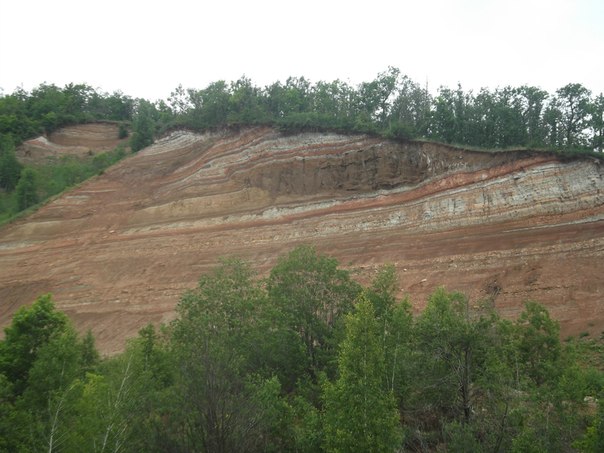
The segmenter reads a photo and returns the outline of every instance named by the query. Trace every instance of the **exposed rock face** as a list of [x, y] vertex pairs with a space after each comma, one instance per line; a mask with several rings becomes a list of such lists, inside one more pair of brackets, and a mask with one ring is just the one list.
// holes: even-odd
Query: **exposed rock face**
[[44, 292], [52, 292], [59, 308], [67, 312], [81, 330], [91, 328], [103, 353], [111, 353], [123, 349], [124, 341], [146, 323], [172, 320], [178, 297], [223, 256], [235, 255], [251, 261], [261, 273], [271, 268], [277, 257], [301, 242], [314, 244], [320, 251], [337, 257], [342, 265], [355, 270], [355, 277], [367, 283], [383, 263], [395, 264], [400, 285], [419, 311], [437, 285], [467, 293], [474, 304], [486, 299], [505, 316], [516, 316], [526, 298], [541, 301], [562, 324], [564, 335], [586, 330], [598, 336], [604, 327], [602, 264], [604, 260], [604, 170], [599, 162], [589, 158], [567, 161], [543, 153], [521, 152], [479, 153], [423, 142], [400, 144], [369, 137], [328, 134], [282, 135], [268, 128], [255, 128], [236, 133], [195, 134], [187, 132], [174, 133], [49, 204], [31, 216], [0, 229], [0, 323], [6, 325], [15, 309]]

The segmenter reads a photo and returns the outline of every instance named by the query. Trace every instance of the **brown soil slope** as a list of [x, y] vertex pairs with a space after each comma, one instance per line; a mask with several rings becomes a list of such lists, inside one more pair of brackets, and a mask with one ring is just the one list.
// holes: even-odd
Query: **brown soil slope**
[[236, 133], [196, 134], [178, 131], [47, 205], [34, 214], [0, 229], [0, 324], [6, 326], [17, 307], [30, 302], [40, 293], [52, 292], [59, 308], [67, 312], [80, 330], [91, 328], [103, 353], [121, 350], [126, 339], [147, 323], [172, 320], [178, 297], [223, 256], [241, 256], [265, 273], [277, 257], [300, 243], [312, 243], [322, 252], [335, 256], [362, 281], [368, 281], [383, 263], [395, 264], [401, 287], [419, 311], [437, 285], [466, 292], [474, 303], [487, 298], [504, 316], [516, 316], [526, 298], [541, 301], [562, 324], [565, 335], [587, 330], [598, 336], [604, 327], [602, 264], [604, 260], [604, 170], [598, 161], [589, 158], [567, 161], [540, 153], [478, 153], [427, 143], [399, 144], [369, 137], [313, 133], [285, 136], [267, 128], [255, 128]]

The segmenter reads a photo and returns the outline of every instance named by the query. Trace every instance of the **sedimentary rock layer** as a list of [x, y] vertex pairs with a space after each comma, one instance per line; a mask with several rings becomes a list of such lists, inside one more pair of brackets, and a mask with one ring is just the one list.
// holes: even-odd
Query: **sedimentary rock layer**
[[16, 155], [21, 162], [34, 163], [43, 163], [63, 156], [90, 157], [97, 153], [112, 150], [120, 144], [126, 144], [127, 139], [119, 139], [119, 126], [114, 123], [92, 123], [69, 126], [55, 131], [49, 137], [41, 136], [24, 142], [17, 150]]
[[437, 285], [467, 293], [474, 305], [486, 300], [505, 316], [516, 316], [526, 298], [541, 301], [560, 322], [566, 335], [586, 331], [598, 336], [604, 327], [602, 264], [604, 260], [604, 171], [599, 161], [590, 158], [563, 160], [554, 155], [526, 151], [489, 153], [468, 151], [426, 142], [397, 143], [364, 136], [310, 133], [284, 136], [268, 128], [254, 128], [236, 132], [199, 134], [176, 132], [43, 207], [37, 213], [0, 229], [0, 323], [6, 325], [17, 306], [31, 302], [39, 293], [52, 292], [59, 308], [68, 312], [80, 330], [93, 329], [102, 352], [109, 353], [123, 349], [124, 340], [148, 322], [170, 321], [181, 292], [195, 286], [197, 279], [223, 256], [238, 256], [251, 261], [260, 273], [268, 271], [278, 257], [300, 243], [314, 244], [320, 251], [337, 257], [361, 281], [368, 282], [383, 263], [395, 264], [403, 294], [408, 294], [418, 311]]

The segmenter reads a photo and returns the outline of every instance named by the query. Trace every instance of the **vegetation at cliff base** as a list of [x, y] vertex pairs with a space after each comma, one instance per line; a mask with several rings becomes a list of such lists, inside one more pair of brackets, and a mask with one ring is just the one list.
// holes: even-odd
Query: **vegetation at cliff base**
[[604, 387], [602, 341], [585, 339], [560, 342], [558, 324], [539, 303], [528, 301], [516, 320], [504, 320], [479, 301], [469, 302], [465, 295], [439, 288], [431, 295], [423, 312], [414, 316], [408, 299], [397, 300], [396, 274], [392, 266], [383, 267], [368, 286], [360, 285], [332, 258], [317, 253], [312, 247], [302, 246], [281, 257], [266, 279], [259, 279], [247, 264], [237, 259], [226, 259], [179, 300], [176, 319], [168, 325], [144, 327], [119, 356], [101, 359], [96, 352], [92, 335], [78, 336], [67, 317], [55, 309], [50, 295], [43, 295], [30, 306], [18, 309], [0, 344], [0, 452], [79, 452], [84, 451], [143, 452], [391, 452], [402, 451], [503, 452], [600, 451], [604, 441], [602, 399]]

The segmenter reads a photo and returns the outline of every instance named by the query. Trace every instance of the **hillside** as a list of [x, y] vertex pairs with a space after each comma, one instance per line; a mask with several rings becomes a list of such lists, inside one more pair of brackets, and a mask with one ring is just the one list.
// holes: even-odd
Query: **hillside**
[[41, 136], [26, 141], [17, 149], [16, 156], [22, 163], [44, 163], [50, 159], [67, 156], [87, 157], [102, 152], [110, 151], [120, 144], [127, 144], [127, 139], [119, 139], [119, 124], [108, 122], [99, 122], [87, 124], [80, 124], [62, 128], [52, 133], [49, 137]]
[[67, 313], [80, 330], [91, 328], [103, 353], [121, 351], [125, 340], [148, 322], [170, 321], [179, 296], [223, 256], [237, 255], [251, 261], [261, 272], [271, 268], [277, 257], [300, 243], [312, 243], [322, 252], [335, 256], [344, 267], [355, 269], [357, 279], [367, 281], [383, 263], [395, 264], [403, 293], [409, 295], [416, 309], [421, 311], [427, 295], [440, 285], [467, 293], [475, 304], [486, 299], [504, 316], [517, 316], [525, 299], [539, 300], [562, 323], [563, 336], [588, 331], [598, 338], [604, 327], [602, 267], [604, 260], [604, 171], [599, 161], [590, 158], [562, 159], [554, 155], [527, 151], [488, 153], [467, 151], [427, 142], [396, 143], [373, 137], [313, 133], [282, 135], [273, 129], [257, 127], [235, 132], [206, 133], [175, 132], [24, 218], [0, 228], [0, 325], [7, 325], [16, 309], [42, 293], [52, 292], [59, 308]]

